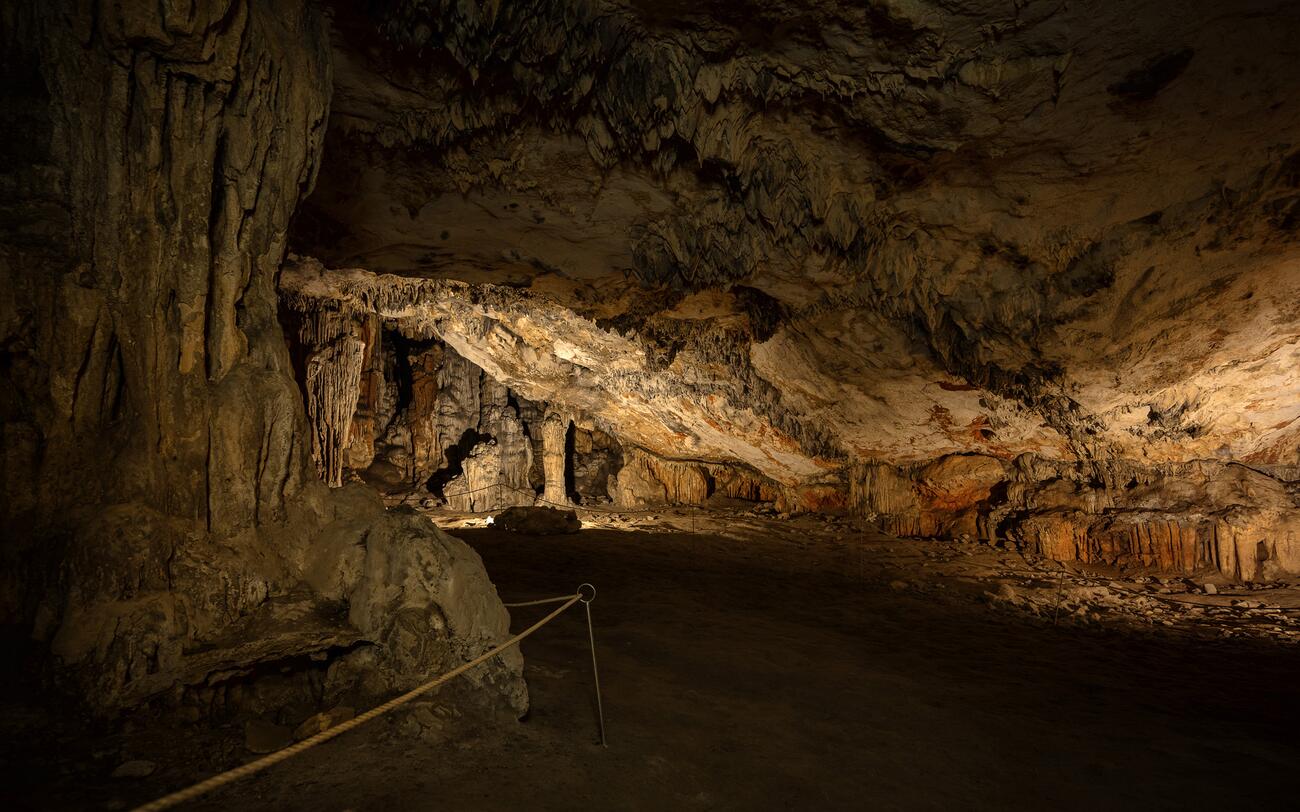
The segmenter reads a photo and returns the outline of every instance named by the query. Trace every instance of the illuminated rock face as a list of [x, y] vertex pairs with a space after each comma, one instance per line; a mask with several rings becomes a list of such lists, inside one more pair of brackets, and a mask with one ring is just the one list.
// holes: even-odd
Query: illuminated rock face
[[[320, 183], [300, 214], [297, 245], [329, 266], [527, 287], [603, 326], [644, 339], [648, 359], [740, 385], [756, 419], [773, 427], [767, 444], [733, 453], [748, 462], [790, 450], [831, 459], [919, 462], [953, 453], [1170, 462], [1229, 458], [1269, 466], [1297, 465], [1300, 260], [1292, 234], [1300, 190], [1293, 133], [1300, 121], [1292, 96], [1300, 68], [1285, 54], [1300, 11], [1280, 0], [1236, 4], [1226, 18], [1219, 3], [1186, 3], [1174, 21], [1157, 4], [1013, 10], [976, 0], [959, 4], [891, 4], [849, 9], [788, 2], [725, 13], [710, 3], [661, 15], [640, 4], [519, 3], [491, 12], [415, 2], [391, 5], [377, 20], [338, 15], [332, 39], [336, 87]], [[646, 447], [663, 456], [714, 458], [714, 447], [687, 448], [665, 435]], [[801, 481], [815, 472], [781, 461]]]
[[1011, 463], [980, 455], [949, 456], [922, 466], [863, 465], [850, 472], [852, 505], [893, 534], [922, 537], [970, 537], [1003, 544], [1051, 558], [1186, 574], [1214, 571], [1236, 580], [1268, 580], [1300, 569], [1300, 489], [1240, 464], [1209, 461], [1148, 467], [1122, 463], [1101, 467], [1045, 461], [1025, 455]]
[[[690, 500], [714, 487], [704, 466], [737, 462], [793, 508], [853, 505], [902, 535], [968, 534], [1008, 540], [1055, 555], [1180, 570], [1208, 565], [1250, 578], [1193, 517], [1231, 509], [1224, 501], [1188, 505], [1172, 487], [1183, 464], [1205, 460], [1206, 481], [1233, 480], [1231, 462], [1247, 464], [1283, 489], [1267, 509], [1291, 515], [1300, 463], [1300, 259], [1294, 234], [1300, 191], [1296, 62], [1285, 55], [1300, 9], [1279, 0], [1233, 6], [1192, 2], [1173, 20], [1156, 4], [1011, 9], [977, 0], [958, 4], [890, 3], [852, 9], [787, 2], [729, 11], [712, 4], [658, 13], [643, 4], [522, 3], [488, 11], [417, 2], [394, 4], [368, 18], [337, 14], [331, 36], [335, 90], [321, 179], [296, 220], [295, 250], [351, 274], [351, 306], [425, 326], [512, 388], [596, 421], [631, 448], [610, 492], [617, 501]], [[1020, 491], [1059, 491], [1055, 476], [1092, 500], [1049, 542], [1034, 522], [1062, 527], [1058, 507], [1020, 505]], [[1105, 473], [1123, 468], [1159, 482], [1140, 516]], [[1258, 540], [1288, 548], [1285, 522], [1259, 524]]]
[[[879, 3], [858, 4], [557, 2], [312, 4], [233, 0], [178, 13], [165, 3], [80, 7], [58, 0], [17, 9], [0, 29], [6, 80], [0, 92], [17, 138], [0, 138], [0, 446], [3, 618], [57, 650], [97, 705], [112, 707], [277, 658], [388, 639], [384, 579], [401, 568], [376, 547], [365, 578], [328, 590], [307, 570], [343, 566], [361, 538], [421, 537], [415, 525], [327, 487], [359, 475], [387, 490], [453, 484], [636, 504], [701, 501], [718, 494], [816, 510], [855, 509], [903, 535], [971, 534], [1058, 557], [1259, 579], [1296, 569], [1296, 481], [1300, 474], [1300, 201], [1298, 5], [1286, 0], [1125, 4]], [[480, 606], [437, 644], [338, 670], [384, 685], [503, 633], [502, 613]], [[430, 529], [420, 548], [459, 573], [478, 565]], [[574, 422], [561, 461], [540, 432], [550, 411]], [[312, 640], [271, 631], [296, 611], [322, 620]], [[363, 599], [377, 608], [330, 626], [330, 608]], [[502, 666], [500, 695], [519, 704], [518, 668]], [[418, 587], [423, 610], [445, 598], [436, 579]], [[256, 626], [271, 644], [248, 649], [235, 639]], [[329, 555], [309, 544], [337, 535]]]

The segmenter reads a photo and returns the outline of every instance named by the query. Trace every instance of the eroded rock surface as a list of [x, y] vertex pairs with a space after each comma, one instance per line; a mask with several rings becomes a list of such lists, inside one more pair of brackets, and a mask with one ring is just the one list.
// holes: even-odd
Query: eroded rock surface
[[659, 337], [660, 356], [745, 381], [753, 408], [788, 435], [796, 423], [846, 454], [895, 462], [925, 460], [953, 452], [1115, 455], [1154, 462], [1226, 456], [1264, 464], [1297, 464], [1297, 256], [1288, 223], [1298, 195], [1294, 150], [1296, 65], [1286, 44], [1300, 25], [1292, 3], [1185, 4], [1174, 21], [1156, 3], [1117, 9], [1041, 4], [1014, 9], [976, 0], [955, 5], [918, 3], [845, 9], [790, 2], [727, 13], [711, 5], [659, 14], [636, 4], [516, 3], [509, 10], [462, 9], [431, 2], [392, 4], [374, 19], [339, 13], [334, 21], [335, 97], [322, 183], [307, 203], [299, 245], [334, 266], [531, 286], [589, 318]]
[[[0, 496], [0, 622], [48, 651], [46, 675], [95, 712], [112, 713], [151, 701], [185, 705], [196, 714], [235, 712], [317, 694], [325, 681], [340, 694], [407, 684], [502, 640], [508, 620], [476, 556], [423, 521], [387, 515], [377, 498], [328, 491], [320, 480], [337, 485], [350, 447], [347, 425], [366, 377], [367, 335], [347, 333], [310, 358], [290, 358], [273, 281], [285, 253], [289, 220], [316, 177], [333, 86], [327, 22], [316, 5], [236, 0], [188, 6], [54, 2], [7, 7], [0, 15], [5, 131], [0, 146], [0, 407], [2, 492]], [[517, 654], [479, 674], [497, 703], [520, 711], [526, 697]], [[339, 576], [316, 582], [309, 572], [322, 567]]]
[[[1028, 3], [1010, 7], [973, 0], [956, 4], [896, 3], [847, 8], [792, 2], [726, 9], [713, 4], [667, 11], [622, 2], [514, 4], [505, 10], [409, 1], [332, 17], [335, 95], [321, 180], [296, 222], [295, 247], [341, 305], [435, 334], [512, 390], [594, 421], [629, 448], [608, 494], [622, 505], [693, 501], [716, 490], [707, 466], [739, 463], [736, 490], [815, 510], [853, 504], [901, 535], [1001, 535], [977, 524], [981, 504], [1007, 522], [1041, 514], [1024, 542], [1067, 554], [1251, 572], [1212, 551], [1199, 517], [1229, 509], [1211, 496], [1191, 507], [1174, 484], [1182, 465], [1245, 463], [1285, 491], [1300, 471], [1300, 269], [1293, 221], [1300, 190], [1295, 143], [1297, 66], [1288, 54], [1300, 13], [1282, 1], [1183, 4], [1175, 20], [1154, 2], [1119, 9]], [[1008, 482], [1051, 493], [1057, 464], [1087, 486], [1107, 520], [1061, 519], [1062, 507], [1020, 506]], [[1122, 469], [1162, 482], [1139, 510], [1099, 472]], [[1254, 532], [1269, 545], [1291, 545], [1282, 518]], [[1294, 503], [1264, 495], [1253, 509], [1289, 513]], [[1203, 553], [1118, 553], [1112, 551], [1201, 546]], [[1020, 458], [1043, 460], [1042, 481], [1012, 464]]]
[[[716, 496], [774, 503], [777, 510], [856, 510], [902, 536], [968, 535], [1060, 558], [1259, 580], [1299, 569], [1296, 482], [1300, 475], [1300, 151], [1298, 5], [1282, 1], [1099, 4], [915, 2], [654, 5], [617, 0], [459, 4], [427, 0], [311, 4], [237, 0], [177, 7], [54, 1], [2, 12], [4, 138], [0, 140], [1, 617], [61, 657], [57, 671], [104, 709], [176, 691], [213, 706], [236, 678], [282, 658], [324, 656], [337, 679], [391, 688], [505, 633], [480, 567], [451, 541], [340, 486], [358, 477], [388, 492], [474, 511], [530, 502], [696, 505]], [[522, 699], [517, 663], [482, 676], [515, 708]]]
[[549, 535], [578, 533], [583, 525], [573, 510], [564, 510], [548, 507], [539, 506], [535, 507], [511, 507], [494, 516], [494, 526], [509, 531], [529, 535]]

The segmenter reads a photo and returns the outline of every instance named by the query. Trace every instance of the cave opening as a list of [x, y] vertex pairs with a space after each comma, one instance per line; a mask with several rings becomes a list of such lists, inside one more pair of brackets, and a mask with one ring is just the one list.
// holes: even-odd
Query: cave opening
[[1282, 0], [1164, 4], [929, 2], [656, 3], [589, 0], [473, 4], [407, 0], [225, 0], [184, 5], [50, 1], [0, 11], [0, 600], [3, 795], [11, 808], [423, 808], [433, 798], [447, 808], [1275, 808], [1290, 798], [1300, 640], [1300, 85], [1300, 5]]

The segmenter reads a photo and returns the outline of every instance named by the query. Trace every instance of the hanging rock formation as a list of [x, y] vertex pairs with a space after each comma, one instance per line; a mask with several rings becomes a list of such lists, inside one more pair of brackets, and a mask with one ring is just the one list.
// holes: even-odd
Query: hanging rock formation
[[[1174, 18], [1159, 4], [1095, 5], [880, 3], [844, 8], [790, 1], [727, 13], [712, 4], [659, 14], [637, 4], [568, 2], [468, 8], [436, 2], [387, 3], [332, 18], [336, 92], [321, 180], [295, 221], [294, 248], [340, 276], [316, 292], [440, 338], [520, 395], [599, 423], [624, 445], [687, 467], [659, 476], [631, 455], [612, 485], [619, 500], [693, 500], [711, 488], [689, 468], [725, 464], [774, 481], [792, 507], [831, 509], [851, 502], [899, 534], [965, 533], [1002, 538], [977, 518], [1013, 503], [1002, 483], [1028, 480], [999, 471], [1026, 453], [1090, 482], [1096, 470], [1128, 466], [1155, 474], [1192, 461], [1247, 464], [1285, 489], [1300, 473], [1300, 252], [1293, 234], [1299, 197], [1297, 62], [1288, 55], [1300, 10], [1281, 0], [1184, 4]], [[1113, 546], [1125, 532], [1088, 523], [1083, 548]], [[1157, 509], [1175, 515], [1181, 502], [1171, 490]], [[1107, 485], [1097, 499], [1123, 502]]]
[[321, 480], [332, 486], [342, 485], [343, 454], [351, 434], [353, 416], [358, 399], [366, 344], [351, 337], [344, 337], [308, 357], [306, 377], [307, 413], [315, 429], [312, 438], [312, 457]]
[[880, 463], [858, 467], [852, 474], [851, 506], [893, 534], [922, 537], [968, 537], [1012, 545], [1050, 558], [1188, 574], [1212, 570], [1238, 580], [1265, 580], [1295, 572], [1300, 565], [1300, 488], [1242, 465], [1202, 462], [1153, 468], [1123, 465], [1100, 469], [1038, 459], [1027, 455], [1009, 463], [990, 457], [968, 455], [943, 458], [927, 465], [898, 467]]

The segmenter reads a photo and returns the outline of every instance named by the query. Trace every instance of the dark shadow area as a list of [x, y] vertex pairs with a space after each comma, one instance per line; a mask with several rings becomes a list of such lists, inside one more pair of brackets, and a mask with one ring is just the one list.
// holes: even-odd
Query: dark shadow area
[[436, 471], [428, 481], [427, 486], [428, 490], [439, 497], [444, 496], [443, 489], [447, 483], [463, 473], [463, 462], [469, 455], [478, 443], [493, 439], [488, 435], [484, 435], [473, 429], [467, 429], [456, 443], [445, 450], [445, 466]]
[[[863, 541], [867, 564], [860, 570], [857, 547], [801, 539], [747, 540], [673, 532], [626, 532], [589, 528], [573, 536], [526, 536], [489, 529], [456, 530], [482, 557], [503, 599], [513, 602], [569, 593], [584, 580], [598, 587], [593, 612], [610, 746], [598, 747], [586, 626], [580, 610], [564, 615], [523, 644], [532, 703], [528, 724], [463, 725], [431, 739], [408, 736], [401, 718], [379, 722], [192, 806], [196, 809], [412, 808], [436, 793], [441, 809], [1129, 809], [1270, 809], [1290, 794], [1300, 708], [1293, 695], [1300, 650], [1263, 643], [1181, 638], [1168, 633], [1058, 627], [988, 608], [978, 586], [898, 593], [891, 588], [886, 542]], [[545, 607], [511, 609], [515, 631], [545, 615]]]

